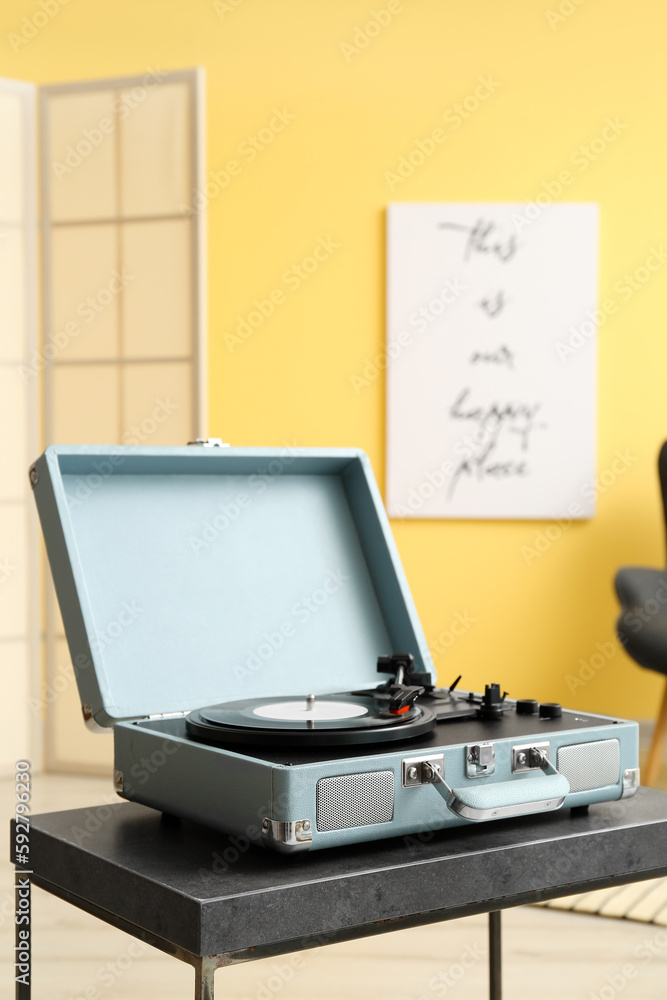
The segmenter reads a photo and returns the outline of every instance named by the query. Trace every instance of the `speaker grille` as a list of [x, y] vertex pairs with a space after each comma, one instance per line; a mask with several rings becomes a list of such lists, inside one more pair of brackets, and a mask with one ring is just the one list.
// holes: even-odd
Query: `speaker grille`
[[393, 816], [394, 792], [394, 778], [392, 770], [339, 776], [320, 779], [317, 784], [317, 826], [319, 831], [330, 831], [389, 822]]
[[570, 784], [571, 793], [600, 788], [618, 783], [620, 776], [620, 745], [618, 739], [611, 739], [562, 747], [557, 750], [557, 769], [567, 777]]

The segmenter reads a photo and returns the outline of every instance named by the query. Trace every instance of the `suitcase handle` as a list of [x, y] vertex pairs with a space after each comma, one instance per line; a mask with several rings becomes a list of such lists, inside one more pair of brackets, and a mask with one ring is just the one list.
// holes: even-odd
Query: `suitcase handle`
[[571, 790], [568, 779], [545, 758], [541, 768], [543, 773], [548, 769], [554, 773], [533, 778], [523, 777], [518, 780], [458, 788], [450, 788], [439, 770], [434, 776], [433, 783], [449, 809], [458, 816], [471, 821], [486, 821], [558, 810]]

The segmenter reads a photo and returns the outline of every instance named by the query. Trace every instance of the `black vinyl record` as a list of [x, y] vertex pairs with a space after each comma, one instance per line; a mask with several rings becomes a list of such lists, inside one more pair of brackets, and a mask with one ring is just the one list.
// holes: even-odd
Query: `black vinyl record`
[[371, 695], [342, 693], [306, 697], [290, 696], [263, 699], [257, 698], [206, 707], [190, 713], [186, 719], [187, 733], [193, 737], [211, 743], [298, 746], [317, 746], [374, 743], [411, 739], [429, 732], [434, 728], [436, 721], [434, 713], [428, 709], [413, 705], [399, 715], [393, 715]]

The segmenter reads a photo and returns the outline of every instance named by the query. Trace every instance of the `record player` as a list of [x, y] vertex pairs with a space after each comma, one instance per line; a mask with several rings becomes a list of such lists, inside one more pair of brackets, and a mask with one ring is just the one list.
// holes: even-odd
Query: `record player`
[[461, 690], [460, 677], [440, 688], [367, 455], [355, 449], [269, 449], [229, 447], [210, 440], [182, 448], [74, 446], [50, 447], [29, 470], [87, 725], [114, 728], [116, 789], [121, 796], [224, 831], [237, 846], [256, 842], [283, 852], [298, 852], [550, 811], [631, 796], [639, 786], [637, 723], [567, 710], [559, 705], [509, 697], [493, 676], [480, 694]]

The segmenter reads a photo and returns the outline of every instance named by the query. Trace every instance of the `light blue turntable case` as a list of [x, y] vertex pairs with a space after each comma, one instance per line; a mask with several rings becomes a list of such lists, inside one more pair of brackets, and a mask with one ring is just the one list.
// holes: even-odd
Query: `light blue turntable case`
[[[115, 730], [115, 786], [122, 796], [216, 827], [246, 842], [264, 840], [281, 849], [323, 847], [463, 823], [467, 809], [491, 813], [500, 800], [510, 812], [517, 806], [570, 792], [556, 777], [516, 775], [522, 794], [506, 780], [494, 795], [488, 786], [502, 778], [503, 769], [482, 788], [476, 782], [458, 798], [459, 816], [432, 787], [409, 789], [400, 779], [406, 751], [378, 750], [377, 754], [291, 767], [187, 739], [183, 717], [191, 710], [226, 701], [265, 696], [346, 691], [378, 684], [377, 655], [403, 651], [414, 654], [418, 670], [435, 672], [367, 455], [355, 449], [180, 447], [51, 446], [29, 470], [86, 722]], [[353, 788], [362, 803], [347, 827], [318, 819], [324, 779], [342, 779], [335, 787], [336, 802], [346, 804], [345, 776], [362, 777]], [[636, 767], [636, 725], [614, 721], [621, 771]], [[620, 796], [625, 788], [620, 771], [612, 786], [588, 795], [569, 795], [567, 805]], [[463, 757], [444, 758], [445, 769], [460, 787], [465, 781]], [[570, 742], [601, 739], [610, 720], [600, 720], [600, 734], [579, 732]], [[383, 791], [392, 774], [391, 812]], [[510, 747], [498, 749], [498, 764], [506, 760]]]

